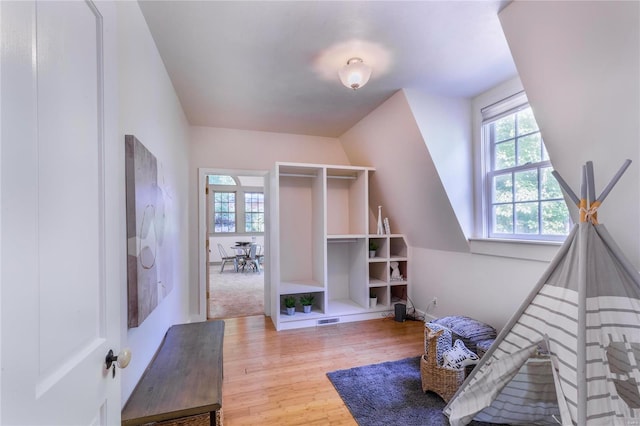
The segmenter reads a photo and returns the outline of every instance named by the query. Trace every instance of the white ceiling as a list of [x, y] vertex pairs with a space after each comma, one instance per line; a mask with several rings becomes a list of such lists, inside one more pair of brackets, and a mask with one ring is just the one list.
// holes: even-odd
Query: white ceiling
[[[292, 1], [144, 1], [139, 3], [190, 124], [204, 126], [338, 137], [401, 88], [416, 88], [439, 96], [472, 97], [515, 75], [516, 70], [497, 16], [506, 1]], [[354, 92], [342, 86], [337, 76], [337, 69], [352, 56], [358, 56], [374, 68], [368, 85]]]

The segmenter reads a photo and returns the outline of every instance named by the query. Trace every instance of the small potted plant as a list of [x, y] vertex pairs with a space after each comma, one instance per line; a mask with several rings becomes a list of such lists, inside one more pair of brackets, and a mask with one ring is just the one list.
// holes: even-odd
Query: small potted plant
[[314, 295], [310, 293], [311, 294], [307, 294], [300, 296], [300, 302], [303, 307], [304, 314], [305, 313], [310, 313], [315, 296]]
[[377, 295], [375, 291], [376, 290], [371, 289], [370, 292], [370, 308], [372, 308], [376, 307], [377, 303]]
[[284, 302], [287, 314], [288, 315], [293, 315], [295, 314], [295, 310], [296, 298], [293, 296], [289, 295], [284, 297]]
[[374, 258], [376, 255], [376, 251], [378, 248], [379, 247], [377, 242], [373, 240], [370, 240], [369, 243], [369, 256], [370, 258]]

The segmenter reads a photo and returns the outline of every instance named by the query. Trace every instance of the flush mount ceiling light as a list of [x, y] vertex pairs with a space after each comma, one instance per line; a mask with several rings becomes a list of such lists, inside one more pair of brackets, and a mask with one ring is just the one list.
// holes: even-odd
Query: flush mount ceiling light
[[348, 60], [346, 65], [341, 68], [338, 73], [341, 81], [344, 86], [351, 89], [356, 90], [364, 86], [368, 81], [371, 75], [372, 69], [371, 67], [365, 64], [361, 58], [354, 57]]

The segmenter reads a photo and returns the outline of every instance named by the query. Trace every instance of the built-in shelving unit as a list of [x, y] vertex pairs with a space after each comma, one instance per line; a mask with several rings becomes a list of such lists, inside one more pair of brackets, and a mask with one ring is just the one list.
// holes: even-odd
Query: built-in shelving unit
[[[403, 235], [369, 235], [369, 178], [374, 169], [368, 167], [338, 166], [292, 163], [277, 163], [271, 181], [273, 199], [270, 265], [272, 319], [277, 330], [377, 318], [383, 313], [393, 308], [393, 304], [406, 299], [407, 289], [407, 247]], [[295, 315], [287, 315], [284, 303], [285, 296], [299, 297], [310, 293], [314, 295], [314, 302], [310, 313], [304, 313], [298, 302]], [[390, 262], [397, 262], [404, 280], [392, 280]], [[369, 240], [375, 240], [379, 246], [376, 257], [369, 258]], [[378, 305], [374, 308], [369, 308], [369, 296], [372, 291], [378, 296]]]
[[[391, 235], [369, 235], [369, 239], [375, 241], [379, 246], [374, 257], [369, 257], [369, 286], [370, 292], [375, 294], [378, 299], [378, 304], [391, 309], [397, 303], [407, 303], [408, 269], [407, 271], [408, 252], [407, 245], [404, 236], [400, 234], [393, 234]], [[394, 262], [399, 273], [399, 277], [392, 276], [392, 265]]]

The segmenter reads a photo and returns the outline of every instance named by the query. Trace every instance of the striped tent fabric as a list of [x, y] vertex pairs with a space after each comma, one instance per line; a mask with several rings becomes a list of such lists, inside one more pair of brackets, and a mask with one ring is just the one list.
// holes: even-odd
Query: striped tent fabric
[[[468, 424], [472, 420], [506, 424], [621, 425], [640, 424], [640, 274], [623, 255], [603, 225], [586, 221], [575, 226], [549, 267], [528, 298], [501, 332], [493, 345], [445, 408], [452, 426]], [[580, 326], [580, 309], [584, 310], [584, 326]], [[580, 383], [584, 385], [581, 398]]]

